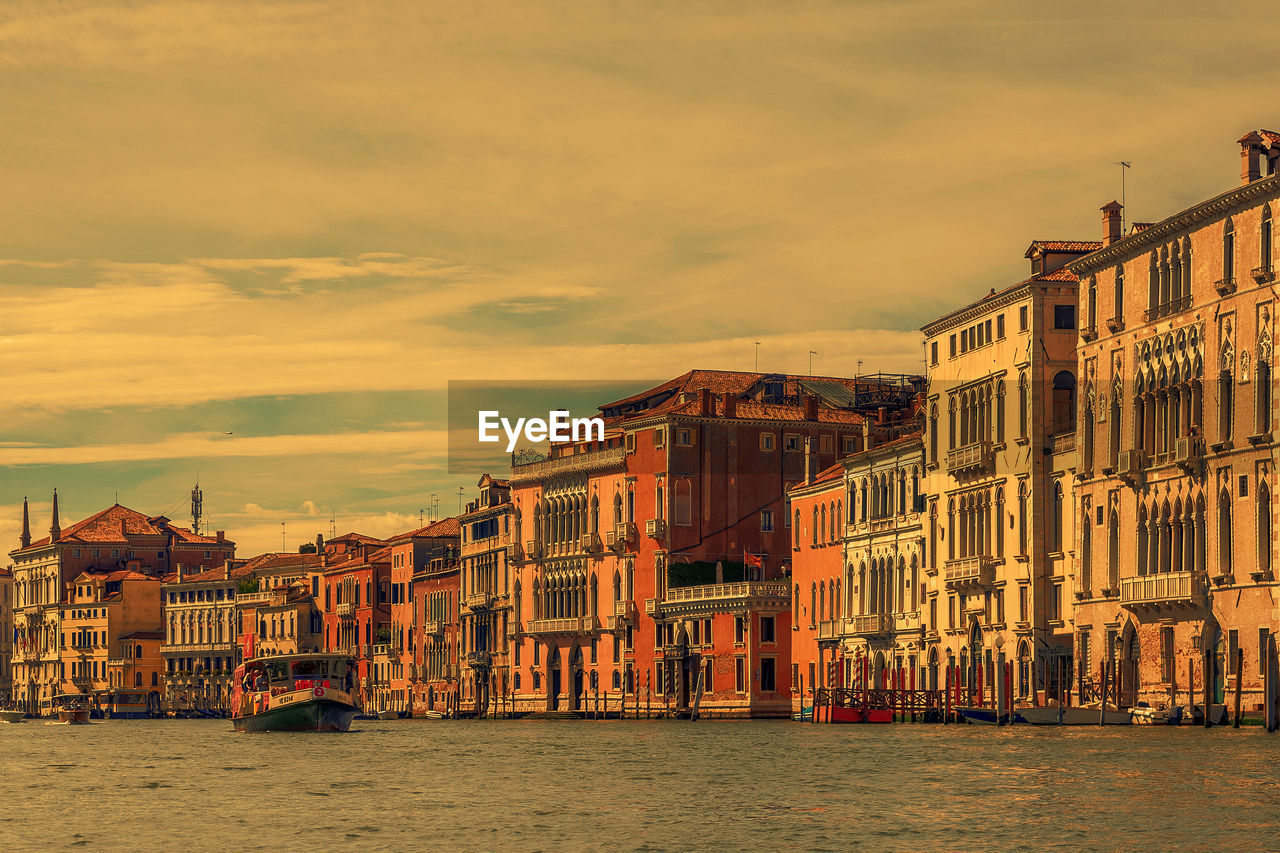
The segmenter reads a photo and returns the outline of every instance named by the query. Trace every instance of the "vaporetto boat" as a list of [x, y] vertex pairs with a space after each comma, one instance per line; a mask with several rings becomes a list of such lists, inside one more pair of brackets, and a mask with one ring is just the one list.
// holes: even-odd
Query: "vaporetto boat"
[[311, 731], [346, 732], [359, 710], [351, 694], [354, 675], [351, 658], [344, 655], [308, 653], [256, 658], [246, 661], [234, 673], [231, 703], [233, 725], [236, 731], [251, 732], [286, 731]]

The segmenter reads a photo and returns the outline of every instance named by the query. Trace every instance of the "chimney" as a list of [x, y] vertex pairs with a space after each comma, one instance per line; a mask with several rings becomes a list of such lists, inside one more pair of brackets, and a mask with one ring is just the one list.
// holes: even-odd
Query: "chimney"
[[727, 419], [732, 419], [737, 417], [736, 412], [736, 397], [730, 393], [725, 393], [722, 397], [722, 416]]
[[805, 420], [817, 421], [820, 397], [816, 395], [806, 395], [804, 402]]
[[31, 542], [30, 526], [29, 521], [29, 511], [27, 498], [24, 495], [23, 510], [23, 520], [22, 531], [20, 537], [20, 547], [25, 548], [29, 546]]
[[1122, 239], [1122, 219], [1123, 207], [1118, 201], [1114, 200], [1102, 207], [1104, 230], [1103, 229], [1104, 245], [1108, 246]]
[[177, 583], [182, 583], [184, 580], [185, 571], [184, 573], [184, 567], [182, 563], [177, 563], [176, 566]]
[[221, 542], [225, 541], [225, 531], [219, 530], [215, 534], [216, 541]]
[[1261, 158], [1264, 140], [1256, 131], [1252, 131], [1237, 140], [1241, 147], [1241, 184], [1247, 184], [1257, 180], [1261, 177]]
[[56, 542], [60, 538], [61, 532], [59, 518], [57, 492], [55, 488], [53, 493], [52, 512], [50, 535], [50, 543]]
[[805, 484], [810, 484], [813, 478], [811, 444], [811, 437], [806, 436], [804, 443], [804, 480]]
[[862, 422], [863, 438], [861, 451], [870, 450], [873, 446], [873, 433], [871, 427], [871, 420], [864, 418]]
[[714, 416], [714, 408], [712, 400], [712, 392], [707, 388], [703, 388], [699, 390], [699, 414], [704, 417]]
[[315, 543], [316, 549], [316, 553], [321, 556], [324, 552], [324, 542], [322, 534], [317, 534]]
[[230, 580], [230, 572], [231, 568], [230, 561], [226, 560], [223, 565], [223, 580]]
[[888, 407], [882, 406], [877, 409], [877, 423], [881, 425], [886, 425], [889, 421]]

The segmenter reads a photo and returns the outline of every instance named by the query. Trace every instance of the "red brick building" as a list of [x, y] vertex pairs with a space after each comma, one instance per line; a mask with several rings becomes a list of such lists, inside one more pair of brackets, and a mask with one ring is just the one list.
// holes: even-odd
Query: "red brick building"
[[452, 518], [435, 522], [422, 528], [392, 537], [389, 541], [390, 585], [390, 621], [385, 634], [387, 642], [374, 645], [373, 667], [377, 691], [375, 709], [410, 713], [418, 703], [426, 707], [426, 691], [418, 689], [420, 684], [425, 686], [418, 655], [426, 636], [421, 630], [425, 614], [414, 594], [415, 577], [426, 573], [437, 560], [440, 565], [456, 560], [458, 546], [458, 521]]

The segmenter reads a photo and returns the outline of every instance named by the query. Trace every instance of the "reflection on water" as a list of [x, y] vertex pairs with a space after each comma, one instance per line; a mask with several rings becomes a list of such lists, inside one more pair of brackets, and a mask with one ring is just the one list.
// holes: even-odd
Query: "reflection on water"
[[284, 734], [236, 735], [226, 721], [108, 721], [80, 727], [29, 723], [0, 726], [0, 838], [5, 849], [184, 847], [194, 849], [365, 848], [654, 849], [863, 849], [1142, 850], [1149, 846], [1227, 850], [1275, 848], [1280, 835], [1280, 739], [1256, 729], [993, 728], [965, 726], [818, 726], [781, 722], [409, 721], [359, 721], [348, 735]]

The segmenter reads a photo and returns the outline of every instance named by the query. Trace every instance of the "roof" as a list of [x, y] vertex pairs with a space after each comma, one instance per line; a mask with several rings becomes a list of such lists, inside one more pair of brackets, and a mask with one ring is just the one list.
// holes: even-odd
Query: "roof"
[[[231, 544], [226, 541], [194, 534], [190, 530], [173, 525], [163, 516], [149, 516], [125, 506], [117, 504], [67, 527], [61, 528], [57, 542], [110, 543], [126, 543], [129, 537], [174, 535], [176, 543], [207, 544]], [[48, 536], [32, 543], [28, 549], [52, 544]]]
[[[233, 571], [233, 576], [242, 577], [253, 572], [289, 569], [299, 569], [318, 568], [321, 562], [321, 556], [313, 553], [272, 553], [268, 552], [252, 558]], [[221, 571], [219, 568], [212, 571]], [[237, 575], [238, 571], [242, 573]]]
[[458, 517], [450, 517], [434, 522], [427, 526], [391, 537], [390, 542], [401, 542], [406, 539], [415, 538], [454, 537], [460, 535], [461, 526]]
[[105, 572], [86, 570], [75, 577], [76, 582], [82, 578], [89, 578], [100, 579], [106, 582], [116, 582], [128, 580], [133, 581], [160, 581], [160, 578], [128, 569]]
[[155, 640], [162, 641], [167, 637], [163, 631], [139, 631], [123, 635], [118, 639], [125, 640]]
[[948, 320], [970, 311], [988, 302], [994, 302], [1018, 290], [1038, 282], [1059, 282], [1078, 283], [1079, 279], [1078, 275], [1065, 267], [1046, 273], [1032, 276], [1017, 282], [998, 291], [993, 288], [985, 295], [924, 325], [920, 330], [926, 332], [930, 329], [943, 324]]
[[1033, 240], [1023, 257], [1030, 258], [1038, 249], [1043, 253], [1068, 253], [1083, 254], [1095, 251], [1103, 246], [1102, 241], [1075, 241], [1053, 240]]

